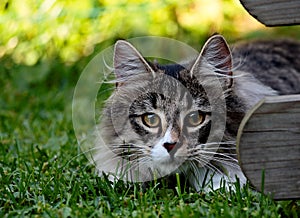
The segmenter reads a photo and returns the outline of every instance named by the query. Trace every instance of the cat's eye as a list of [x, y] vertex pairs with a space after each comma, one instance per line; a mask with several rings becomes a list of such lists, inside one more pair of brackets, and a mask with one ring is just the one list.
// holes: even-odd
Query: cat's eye
[[160, 118], [157, 114], [151, 113], [147, 113], [141, 116], [143, 124], [151, 128], [155, 128], [159, 126], [161, 121], [160, 122]]
[[190, 126], [191, 127], [195, 127], [203, 123], [205, 118], [205, 114], [200, 111], [192, 111], [194, 112], [190, 112], [186, 117], [185, 120], [186, 125]]

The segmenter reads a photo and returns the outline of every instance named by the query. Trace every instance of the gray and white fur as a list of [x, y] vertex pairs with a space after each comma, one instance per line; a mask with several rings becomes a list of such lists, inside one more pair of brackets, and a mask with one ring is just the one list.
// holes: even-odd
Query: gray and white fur
[[[246, 184], [246, 179], [238, 164], [236, 153], [236, 137], [239, 124], [247, 111], [261, 99], [265, 96], [300, 93], [300, 59], [296, 58], [300, 51], [300, 43], [289, 40], [267, 41], [245, 43], [236, 45], [232, 53], [223, 36], [213, 35], [206, 43], [197, 58], [184, 65], [177, 64], [161, 65], [147, 61], [132, 45], [125, 41], [118, 41], [115, 46], [114, 55], [114, 72], [116, 76], [116, 89], [106, 103], [98, 130], [98, 134], [93, 155], [93, 159], [100, 174], [104, 172], [121, 179], [134, 182], [139, 181], [145, 182], [160, 177], [167, 177], [171, 174], [178, 173], [182, 174], [197, 191], [220, 188], [222, 181], [229, 185], [238, 178], [241, 184]], [[224, 127], [215, 123], [224, 119]], [[219, 99], [223, 99], [224, 105], [216, 104]]]

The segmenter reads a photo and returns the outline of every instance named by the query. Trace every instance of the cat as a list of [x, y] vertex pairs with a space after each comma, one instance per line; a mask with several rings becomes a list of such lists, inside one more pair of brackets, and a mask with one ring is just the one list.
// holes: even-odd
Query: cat
[[205, 191], [219, 188], [223, 185], [230, 186], [238, 179], [241, 185], [245, 184], [247, 180], [238, 164], [236, 150], [236, 137], [239, 125], [246, 112], [254, 105], [265, 96], [269, 96], [300, 93], [300, 59], [295, 57], [300, 53], [300, 45], [297, 41], [287, 40], [261, 41], [237, 44], [232, 51], [222, 35], [214, 35], [207, 40], [197, 59], [178, 64], [169, 64], [163, 65], [146, 60], [130, 43], [120, 40], [115, 45], [113, 61], [116, 87], [113, 93], [106, 103], [98, 129], [93, 158], [99, 173], [107, 172], [119, 179], [135, 182], [143, 182], [177, 173], [182, 174], [196, 191]]

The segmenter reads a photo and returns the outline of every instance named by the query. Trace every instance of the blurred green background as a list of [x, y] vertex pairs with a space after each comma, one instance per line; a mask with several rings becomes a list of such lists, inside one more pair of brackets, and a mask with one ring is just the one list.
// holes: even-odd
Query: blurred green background
[[[202, 0], [188, 0], [182, 1], [170, 0], [57, 0], [0, 0], [0, 58], [10, 57], [13, 63], [32, 66], [49, 59], [58, 58], [66, 64], [71, 65], [95, 52], [99, 43], [107, 42], [112, 43], [119, 38], [128, 38], [138, 36], [153, 35], [171, 37], [197, 47], [210, 35], [216, 32], [222, 33], [230, 41], [234, 41], [240, 38], [247, 38], [255, 36], [265, 36], [278, 32], [277, 28], [265, 28], [250, 16], [243, 8], [238, 0], [216, 0], [212, 1]], [[299, 36], [298, 30], [293, 33], [290, 29], [290, 36]], [[283, 34], [289, 30], [282, 30]]]

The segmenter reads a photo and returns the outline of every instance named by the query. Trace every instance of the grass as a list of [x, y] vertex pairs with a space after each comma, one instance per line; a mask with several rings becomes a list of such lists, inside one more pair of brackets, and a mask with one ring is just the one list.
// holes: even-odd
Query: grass
[[[73, 90], [80, 73], [85, 63], [80, 63], [75, 66], [66, 66], [56, 60], [51, 61], [46, 73], [26, 80], [26, 75], [35, 70], [44, 70], [44, 63], [31, 67], [12, 65], [9, 59], [2, 61], [0, 72], [0, 85], [2, 89], [0, 97], [0, 217], [298, 217], [300, 213], [300, 201], [274, 201], [269, 197], [253, 191], [247, 186], [234, 192], [223, 189], [208, 193], [196, 193], [191, 190], [162, 187], [155, 182], [146, 189], [140, 184], [125, 184], [120, 181], [113, 184], [106, 178], [100, 178], [95, 175], [93, 166], [89, 165], [87, 160], [78, 148], [72, 125], [71, 114], [71, 107]], [[179, 184], [179, 178], [173, 182]]]

